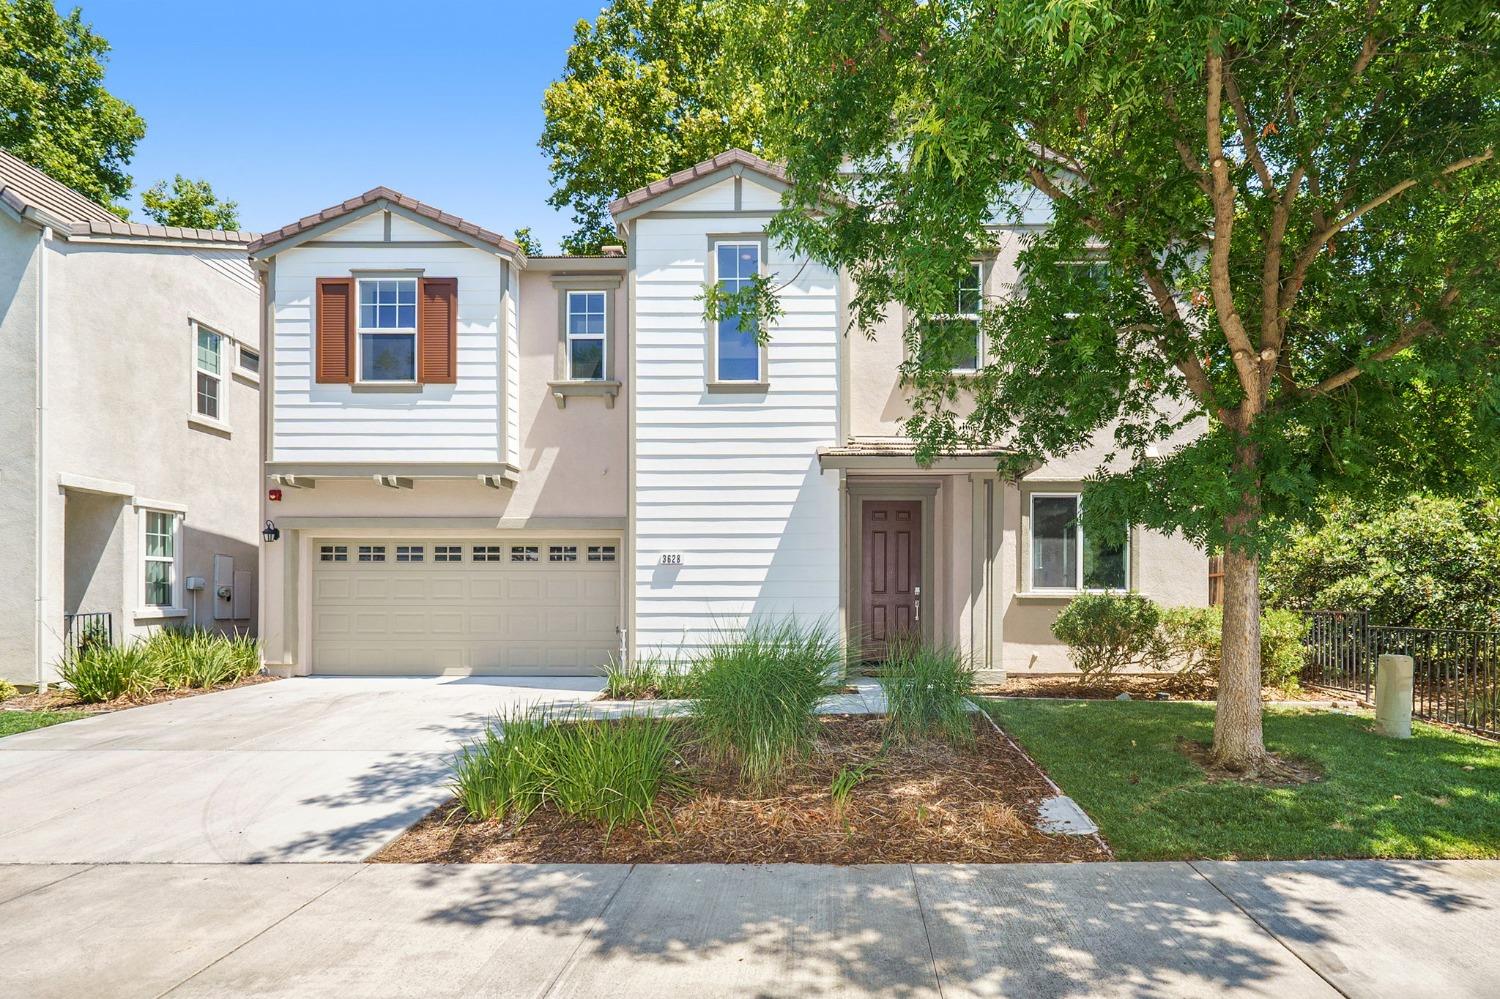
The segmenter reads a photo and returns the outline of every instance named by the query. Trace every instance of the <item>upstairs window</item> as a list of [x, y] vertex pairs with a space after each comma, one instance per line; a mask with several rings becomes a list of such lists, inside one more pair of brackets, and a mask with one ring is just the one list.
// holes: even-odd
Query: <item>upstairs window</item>
[[416, 382], [417, 298], [417, 280], [413, 278], [380, 278], [358, 280], [357, 334], [359, 359], [357, 368], [361, 382]]
[[1033, 494], [1031, 501], [1031, 582], [1033, 590], [1127, 590], [1129, 585], [1128, 528], [1125, 524], [1099, 535], [1087, 534], [1082, 527], [1080, 495], [1075, 494]]
[[[971, 373], [980, 369], [983, 350], [981, 323], [982, 291], [982, 263], [973, 263], [961, 279], [954, 293], [953, 311], [932, 316], [923, 325], [923, 362], [939, 360], [929, 355], [939, 350], [945, 351], [946, 367], [955, 372]], [[942, 334], [928, 339], [928, 331]]]
[[[723, 382], [759, 382], [763, 380], [761, 349], [757, 339], [757, 330], [754, 321], [744, 321], [737, 315], [715, 321], [715, 380]], [[717, 242], [714, 247], [715, 280], [723, 291], [731, 294], [749, 286], [760, 271], [761, 248], [759, 242]]]
[[195, 326], [194, 393], [193, 411], [197, 415], [211, 420], [220, 421], [224, 420], [224, 357], [226, 340], [223, 335], [201, 325]]
[[259, 377], [260, 373], [261, 360], [259, 352], [249, 347], [241, 345], [238, 350], [239, 368], [242, 373], [254, 379]]
[[568, 291], [567, 296], [567, 377], [572, 380], [603, 380], [606, 376], [606, 293], [602, 291]]

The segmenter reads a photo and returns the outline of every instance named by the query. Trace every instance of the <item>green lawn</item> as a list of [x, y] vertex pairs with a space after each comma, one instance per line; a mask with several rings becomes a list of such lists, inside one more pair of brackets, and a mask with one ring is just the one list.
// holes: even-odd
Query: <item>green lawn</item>
[[1314, 761], [1324, 769], [1324, 780], [1293, 787], [1271, 787], [1208, 782], [1199, 768], [1175, 750], [1176, 737], [1211, 742], [1213, 713], [1211, 705], [1148, 702], [986, 701], [986, 709], [1093, 819], [1121, 860], [1350, 857], [1500, 858], [1500, 745], [1416, 723], [1413, 739], [1399, 742], [1375, 735], [1369, 718], [1298, 709], [1268, 710], [1263, 724], [1268, 747], [1279, 753]]
[[0, 737], [14, 734], [86, 717], [87, 712], [71, 711], [0, 711]]

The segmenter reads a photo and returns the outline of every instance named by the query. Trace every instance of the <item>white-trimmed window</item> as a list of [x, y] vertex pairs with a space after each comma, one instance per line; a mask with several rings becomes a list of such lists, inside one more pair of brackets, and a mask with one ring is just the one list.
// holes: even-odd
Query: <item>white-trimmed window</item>
[[1028, 528], [1031, 538], [1031, 587], [1032, 591], [1127, 590], [1129, 586], [1129, 528], [1125, 525], [1100, 537], [1084, 532], [1081, 517], [1081, 499], [1078, 493], [1032, 493]]
[[[721, 382], [744, 382], [757, 383], [764, 380], [761, 352], [755, 325], [736, 315], [720, 319], [715, 322], [714, 380]], [[733, 294], [749, 286], [760, 273], [760, 242], [721, 241], [714, 244], [714, 276], [717, 284], [726, 294]]]
[[362, 382], [416, 382], [417, 318], [417, 278], [358, 278], [357, 340], [358, 362], [358, 380]]
[[548, 562], [578, 562], [578, 551], [576, 545], [550, 545], [548, 551]]
[[470, 559], [475, 562], [498, 562], [502, 560], [502, 545], [473, 545]]
[[587, 562], [616, 562], [616, 545], [588, 545], [587, 550]]
[[193, 414], [217, 422], [226, 422], [225, 357], [228, 340], [225, 336], [205, 326], [194, 323], [194, 367]]
[[461, 562], [463, 558], [463, 547], [459, 545], [434, 545], [434, 562]]
[[940, 330], [944, 334], [941, 338], [942, 347], [947, 353], [947, 365], [950, 370], [961, 373], [976, 372], [983, 364], [984, 348], [981, 325], [983, 265], [974, 261], [961, 279], [954, 293], [953, 311], [929, 317], [924, 324], [924, 330]]
[[607, 292], [600, 290], [579, 290], [566, 292], [567, 378], [571, 380], [602, 380], [606, 378], [607, 364]]
[[176, 607], [178, 586], [180, 581], [179, 563], [180, 555], [180, 517], [176, 513], [143, 509], [142, 534], [143, 582], [143, 604], [148, 607]]
[[357, 550], [357, 561], [363, 563], [384, 563], [386, 559], [386, 545], [358, 545]]
[[395, 551], [395, 560], [399, 563], [423, 562], [425, 557], [425, 547], [421, 545], [397, 545]]
[[324, 545], [320, 546], [320, 561], [325, 562], [348, 562], [348, 545]]
[[511, 545], [510, 550], [510, 562], [540, 562], [540, 551], [538, 545]]
[[238, 348], [238, 369], [240, 373], [252, 379], [260, 379], [261, 357], [259, 351], [241, 344]]

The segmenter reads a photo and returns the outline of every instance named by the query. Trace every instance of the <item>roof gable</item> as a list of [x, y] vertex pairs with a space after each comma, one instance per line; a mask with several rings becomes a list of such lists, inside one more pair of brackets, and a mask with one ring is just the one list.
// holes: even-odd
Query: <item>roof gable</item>
[[788, 175], [782, 166], [737, 148], [729, 150], [632, 191], [610, 203], [609, 208], [617, 223], [623, 223], [644, 213], [721, 181], [726, 176], [747, 176], [779, 192], [790, 187]]
[[268, 256], [317, 237], [374, 212], [388, 210], [422, 224], [445, 232], [459, 240], [491, 252], [497, 251], [524, 261], [525, 255], [517, 244], [501, 235], [384, 186], [380, 186], [271, 232], [264, 234], [249, 245], [251, 256]]

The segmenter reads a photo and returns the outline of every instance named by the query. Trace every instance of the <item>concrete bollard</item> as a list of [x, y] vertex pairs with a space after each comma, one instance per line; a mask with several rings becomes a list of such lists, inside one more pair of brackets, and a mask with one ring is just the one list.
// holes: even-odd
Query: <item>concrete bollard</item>
[[1394, 738], [1411, 738], [1411, 724], [1413, 705], [1413, 686], [1414, 660], [1410, 655], [1382, 654], [1378, 660], [1375, 688], [1376, 731], [1380, 734]]

